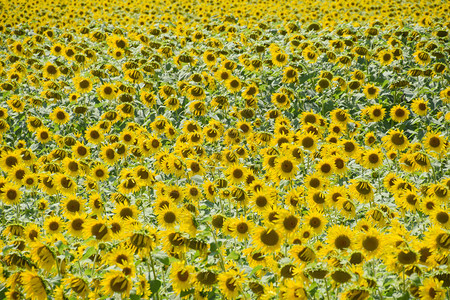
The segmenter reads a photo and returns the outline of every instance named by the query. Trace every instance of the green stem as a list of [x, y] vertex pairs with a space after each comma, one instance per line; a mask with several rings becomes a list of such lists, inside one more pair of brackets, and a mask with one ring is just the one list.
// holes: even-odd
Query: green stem
[[325, 283], [326, 291], [327, 300], [330, 300], [329, 291], [328, 281], [326, 277], [325, 279]]

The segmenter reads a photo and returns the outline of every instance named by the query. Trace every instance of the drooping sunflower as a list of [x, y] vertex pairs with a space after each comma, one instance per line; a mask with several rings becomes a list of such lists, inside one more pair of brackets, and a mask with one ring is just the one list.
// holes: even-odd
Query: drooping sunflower
[[89, 294], [90, 290], [89, 286], [85, 279], [81, 278], [72, 274], [68, 277], [63, 279], [62, 282], [65, 287], [69, 287], [72, 291], [74, 293], [78, 296], [81, 297], [85, 297]]
[[56, 257], [52, 250], [46, 245], [40, 242], [36, 242], [32, 244], [32, 250], [31, 255], [32, 259], [36, 262], [38, 266], [48, 272], [50, 272], [56, 262]]
[[20, 279], [23, 284], [24, 291], [27, 298], [35, 300], [46, 300], [47, 296], [46, 287], [44, 281], [34, 270], [32, 271], [27, 270], [20, 273]]

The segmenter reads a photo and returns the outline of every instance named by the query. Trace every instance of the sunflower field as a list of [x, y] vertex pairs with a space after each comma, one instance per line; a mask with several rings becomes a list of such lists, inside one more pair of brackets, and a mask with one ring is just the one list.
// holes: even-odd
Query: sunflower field
[[157, 299], [329, 299], [450, 299], [450, 64], [450, 2], [442, 0], [413, 1], [211, 0], [137, 1], [1, 0], [0, 5], [0, 299]]

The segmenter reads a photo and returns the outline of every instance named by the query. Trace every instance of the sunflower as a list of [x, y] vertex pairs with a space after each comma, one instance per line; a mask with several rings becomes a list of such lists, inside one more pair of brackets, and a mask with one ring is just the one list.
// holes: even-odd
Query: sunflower
[[173, 290], [178, 294], [191, 288], [195, 279], [195, 267], [188, 265], [183, 261], [177, 261], [179, 262], [174, 262], [171, 266], [170, 279], [171, 277]]
[[82, 214], [77, 213], [68, 215], [68, 220], [65, 224], [65, 230], [66, 228], [68, 234], [74, 237], [81, 238], [83, 237], [84, 224], [85, 224], [87, 217], [87, 215], [83, 213]]
[[355, 237], [352, 231], [349, 227], [342, 225], [334, 225], [328, 228], [327, 235], [327, 239], [330, 250], [334, 249], [342, 251], [352, 250], [355, 245]]
[[242, 84], [238, 77], [230, 77], [229, 79], [225, 81], [225, 85], [228, 90], [233, 93], [239, 92], [241, 90], [242, 86]]
[[111, 84], [107, 83], [104, 83], [106, 84], [101, 85], [97, 90], [98, 95], [103, 99], [109, 100], [113, 100], [116, 99], [117, 95], [117, 90], [115, 86]]
[[236, 164], [234, 165], [230, 165], [226, 171], [227, 179], [230, 183], [234, 184], [238, 184], [244, 181], [248, 172], [246, 168], [242, 166]]
[[27, 176], [29, 172], [29, 171], [25, 166], [24, 164], [17, 164], [19, 165], [15, 165], [8, 173], [8, 174], [7, 178], [17, 184], [21, 184], [25, 183], [23, 181], [26, 175]]
[[288, 95], [287, 95], [283, 93], [274, 93], [273, 95], [272, 93], [271, 101], [277, 108], [282, 109], [288, 109], [290, 106], [290, 101]]
[[132, 280], [121, 271], [115, 270], [110, 270], [104, 275], [104, 279], [102, 281], [102, 290], [105, 295], [112, 297], [116, 294], [127, 297], [129, 296], [132, 286]]
[[60, 202], [61, 207], [63, 210], [65, 215], [72, 215], [74, 214], [83, 212], [85, 203], [86, 201], [83, 199], [74, 195], [69, 194], [68, 196], [64, 198], [64, 200]]
[[298, 139], [297, 143], [302, 146], [304, 150], [308, 150], [312, 152], [317, 148], [318, 144], [318, 137], [314, 134], [310, 132], [306, 132], [308, 133], [302, 134], [300, 135]]
[[176, 206], [170, 207], [165, 206], [157, 210], [157, 220], [160, 226], [161, 226], [167, 229], [173, 229], [176, 225], [180, 223], [181, 213], [181, 212], [178, 208], [174, 207]]
[[42, 73], [43, 71], [43, 76], [48, 79], [55, 79], [59, 77], [61, 73], [60, 72], [57, 66], [56, 66], [50, 62], [48, 62], [43, 66]]
[[393, 107], [392, 107], [390, 111], [390, 116], [392, 120], [398, 123], [406, 121], [408, 118], [410, 113], [408, 109], [405, 107], [401, 105], [397, 105]]
[[364, 254], [369, 259], [373, 257], [377, 257], [380, 251], [383, 251], [384, 243], [385, 240], [380, 232], [374, 228], [371, 228], [366, 231], [360, 233], [357, 240], [357, 246]]
[[436, 225], [442, 227], [440, 228], [450, 229], [450, 215], [448, 211], [441, 208], [433, 210], [432, 215], [433, 221]]
[[4, 203], [8, 205], [13, 205], [21, 203], [22, 191], [19, 190], [20, 187], [10, 182], [7, 182], [1, 189], [2, 195], [1, 193], [1, 198]]
[[367, 99], [376, 99], [378, 96], [380, 89], [374, 85], [372, 84], [368, 84], [364, 86], [363, 94], [364, 93]]
[[387, 50], [383, 50], [378, 53], [378, 59], [381, 65], [386, 66], [390, 64], [394, 61], [394, 55], [391, 51]]
[[364, 109], [364, 113], [369, 117], [369, 121], [372, 122], [377, 122], [383, 120], [385, 115], [385, 108], [383, 108], [381, 104], [377, 104], [368, 107]]
[[61, 218], [57, 216], [50, 216], [46, 218], [44, 222], [44, 228], [47, 233], [52, 235], [56, 235], [59, 236], [62, 231], [64, 227], [64, 224]]
[[256, 248], [260, 249], [264, 253], [273, 253], [279, 250], [281, 246], [282, 236], [275, 228], [271, 227], [256, 227], [253, 232], [253, 238], [252, 240]]
[[447, 142], [445, 138], [443, 137], [442, 136], [440, 132], [434, 132], [428, 131], [425, 135], [422, 141], [423, 144], [426, 149], [431, 150], [438, 153], [442, 153], [445, 151]]
[[91, 128], [86, 129], [85, 133], [85, 137], [87, 141], [93, 144], [98, 145], [104, 140], [104, 135], [102, 131], [95, 127], [91, 127]]
[[231, 269], [227, 271], [219, 274], [217, 278], [218, 280], [218, 285], [221, 292], [227, 299], [235, 299], [243, 293], [243, 286], [242, 286], [246, 279], [246, 276], [243, 271], [239, 271], [235, 269]]
[[90, 148], [86, 146], [82, 143], [78, 141], [77, 140], [76, 144], [71, 147], [72, 152], [75, 157], [75, 158], [80, 159], [88, 157], [90, 154]]
[[328, 222], [328, 221], [319, 210], [310, 210], [303, 220], [302, 224], [305, 224], [311, 228], [315, 233], [320, 234], [323, 230]]
[[24, 236], [27, 242], [36, 242], [42, 238], [41, 227], [33, 223], [30, 223], [26, 225], [24, 229]]
[[116, 153], [115, 148], [113, 145], [106, 145], [102, 147], [101, 148], [100, 156], [104, 162], [105, 163], [111, 166], [115, 164], [120, 158], [120, 156]]
[[50, 272], [53, 267], [56, 263], [56, 257], [52, 250], [46, 245], [39, 242], [36, 242], [31, 245], [32, 249], [31, 254], [31, 258], [36, 262], [38, 266], [48, 272]]
[[290, 180], [291, 179], [295, 178], [296, 175], [298, 170], [298, 164], [296, 160], [288, 156], [282, 156], [275, 159], [275, 169], [278, 176], [282, 179]]
[[428, 101], [426, 101], [422, 98], [417, 98], [412, 100], [411, 108], [414, 113], [420, 116], [426, 116], [429, 109], [427, 103], [428, 105]]
[[396, 129], [393, 129], [389, 130], [386, 136], [382, 137], [382, 141], [384, 142], [386, 148], [388, 149], [399, 150], [399, 151], [403, 150], [408, 147], [409, 143], [409, 142], [406, 136], [404, 135], [402, 130]]
[[77, 185], [75, 181], [66, 175], [61, 173], [59, 173], [54, 175], [53, 179], [55, 186], [56, 184], [57, 189], [61, 194], [66, 195], [73, 195], [75, 194], [77, 189]]
[[445, 290], [442, 286], [442, 282], [435, 278], [426, 278], [423, 283], [423, 286], [420, 287], [419, 290], [420, 299], [427, 300], [441, 300], [445, 299]]
[[315, 168], [318, 174], [323, 177], [327, 177], [332, 176], [335, 170], [334, 162], [332, 158], [326, 158], [324, 159], [323, 159], [316, 164]]
[[140, 188], [141, 188], [135, 178], [130, 177], [121, 181], [118, 187], [118, 191], [123, 194], [134, 193], [140, 190]]
[[0, 159], [0, 167], [1, 167], [3, 171], [8, 172], [12, 170], [15, 166], [20, 164], [21, 162], [21, 157], [18, 151], [5, 151], [1, 154]]
[[108, 242], [111, 238], [111, 228], [107, 225], [109, 225], [107, 220], [98, 217], [97, 219], [90, 218], [86, 219], [83, 225], [83, 237], [85, 240], [89, 240], [88, 244], [96, 245], [101, 242]]
[[375, 149], [370, 149], [363, 152], [362, 155], [362, 164], [365, 168], [370, 169], [374, 169], [378, 168], [383, 165], [383, 154], [380, 149], [374, 148]]
[[93, 88], [93, 84], [91, 80], [89, 78], [79, 77], [75, 77], [73, 80], [74, 85], [77, 92], [81, 94], [90, 92]]
[[354, 179], [353, 181], [352, 179], [352, 184], [350, 185], [349, 190], [354, 198], [357, 199], [362, 202], [369, 202], [373, 200], [374, 196], [374, 189], [370, 182], [363, 180], [359, 179]]
[[43, 279], [34, 271], [27, 271], [20, 272], [20, 280], [23, 284], [24, 292], [27, 298], [34, 300], [46, 300], [47, 296], [46, 287]]

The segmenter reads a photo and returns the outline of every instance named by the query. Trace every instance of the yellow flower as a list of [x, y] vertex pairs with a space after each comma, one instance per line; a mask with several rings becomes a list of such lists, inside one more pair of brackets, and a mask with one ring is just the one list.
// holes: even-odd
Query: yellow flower
[[49, 118], [58, 124], [66, 124], [68, 121], [69, 123], [70, 118], [69, 114], [59, 107], [56, 107], [49, 116]]

